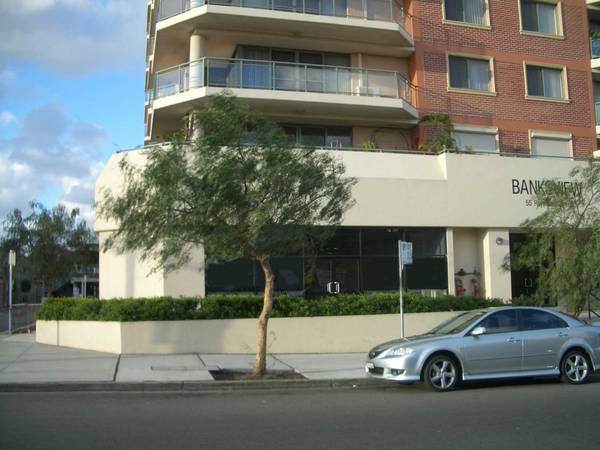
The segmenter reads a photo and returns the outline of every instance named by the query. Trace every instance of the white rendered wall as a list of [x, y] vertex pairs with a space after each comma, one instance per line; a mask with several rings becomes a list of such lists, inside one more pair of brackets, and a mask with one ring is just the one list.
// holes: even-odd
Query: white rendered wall
[[104, 299], [115, 298], [146, 297], [164, 296], [164, 278], [162, 273], [151, 273], [152, 265], [147, 262], [142, 262], [136, 254], [132, 253], [127, 253], [120, 255], [113, 250], [106, 252], [102, 251], [103, 243], [111, 232], [99, 232], [100, 253], [99, 258], [99, 296]]
[[501, 267], [505, 259], [509, 254], [509, 235], [508, 230], [488, 230], [484, 233], [483, 240], [483, 265], [484, 269], [483, 278], [483, 293], [486, 298], [497, 298], [510, 299], [512, 292], [510, 271], [506, 271]]
[[[450, 229], [447, 235], [449, 247], [449, 284], [453, 284], [452, 274], [462, 269], [470, 274], [474, 270], [479, 273], [467, 279], [478, 278], [481, 296], [507, 298], [511, 296], [510, 273], [499, 268], [509, 250], [508, 229], [518, 229], [524, 220], [541, 212], [529, 204], [530, 192], [514, 192], [513, 179], [526, 182], [551, 178], [567, 180], [570, 169], [581, 163], [569, 159], [505, 157], [498, 155], [445, 154], [441, 156], [340, 151], [334, 153], [346, 164], [347, 176], [357, 177], [358, 182], [352, 191], [356, 205], [347, 212], [342, 225], [361, 226], [439, 227]], [[100, 294], [102, 298], [115, 297], [176, 295], [204, 295], [204, 276], [199, 270], [203, 256], [200, 252], [190, 266], [170, 275], [149, 274], [150, 267], [139, 262], [134, 255], [119, 255], [107, 253], [100, 256]], [[118, 163], [124, 156], [137, 166], [144, 163], [143, 151], [133, 151], [112, 156], [98, 180], [96, 197], [98, 201], [105, 186], [115, 193], [121, 192], [122, 184]], [[94, 225], [102, 241], [108, 232], [116, 229], [116, 223], [98, 219]], [[496, 244], [498, 238], [502, 239], [503, 245]]]

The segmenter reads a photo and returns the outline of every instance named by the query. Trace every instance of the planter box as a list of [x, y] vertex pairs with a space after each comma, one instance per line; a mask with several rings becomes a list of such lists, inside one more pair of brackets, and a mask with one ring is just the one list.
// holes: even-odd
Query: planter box
[[[120, 354], [160, 354], [181, 353], [252, 354], [256, 351], [258, 319], [232, 319], [226, 320], [124, 322], [61, 321], [37, 321], [37, 342], [41, 343]], [[291, 318], [273, 318], [268, 322], [268, 353], [323, 353], [366, 352], [375, 345], [399, 337], [399, 314], [387, 315], [342, 316]], [[456, 312], [436, 312], [405, 314], [405, 327], [407, 336], [424, 333]]]

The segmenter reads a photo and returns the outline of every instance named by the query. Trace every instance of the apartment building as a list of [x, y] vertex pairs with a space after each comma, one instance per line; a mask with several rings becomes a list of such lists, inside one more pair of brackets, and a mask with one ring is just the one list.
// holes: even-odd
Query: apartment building
[[[532, 196], [546, 178], [567, 180], [569, 171], [596, 150], [596, 126], [590, 43], [592, 8], [581, 0], [240, 0], [152, 0], [148, 4], [145, 123], [147, 144], [167, 142], [170, 133], [180, 130], [195, 137], [189, 116], [203, 107], [209, 96], [226, 89], [282, 126], [293, 143], [335, 153], [346, 165], [348, 175], [359, 179], [353, 193], [356, 202], [335, 237], [312, 259], [303, 254], [274, 257], [272, 264], [277, 275], [276, 289], [283, 292], [322, 295], [333, 286], [343, 291], [395, 290], [398, 286], [397, 240], [413, 241], [415, 259], [405, 275], [406, 289], [434, 294], [444, 292], [510, 298], [535, 289], [533, 274], [505, 271], [500, 267], [522, 236], [519, 224], [537, 212]], [[167, 295], [202, 295], [215, 292], [258, 292], [262, 289], [260, 271], [250, 259], [223, 263], [198, 250], [194, 261], [176, 273], [153, 273], [133, 255], [101, 254], [100, 297]], [[441, 114], [449, 115], [460, 151], [435, 153], [421, 151], [434, 129], [423, 117]], [[124, 154], [115, 154], [98, 180], [97, 188], [119, 185], [118, 161]], [[101, 241], [116, 225], [97, 221], [96, 226]], [[143, 150], [126, 153], [143, 164]]]
[[597, 138], [600, 138], [600, 53], [600, 1], [592, 0], [587, 0], [588, 15], [589, 21], [589, 32], [590, 44], [591, 60], [592, 76], [594, 88], [596, 127]]

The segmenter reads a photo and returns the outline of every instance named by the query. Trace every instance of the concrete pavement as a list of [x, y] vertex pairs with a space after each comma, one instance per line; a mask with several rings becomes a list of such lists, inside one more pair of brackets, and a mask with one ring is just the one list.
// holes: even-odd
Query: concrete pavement
[[[88, 383], [92, 382], [115, 383], [160, 383], [213, 381], [211, 370], [225, 369], [234, 370], [244, 369], [249, 370], [254, 367], [254, 355], [207, 354], [149, 355], [120, 355], [45, 345], [36, 343], [34, 334], [19, 334], [0, 337], [0, 385], [35, 383]], [[343, 354], [269, 354], [267, 358], [267, 366], [269, 370], [285, 370], [296, 371], [309, 380], [335, 380], [365, 378], [363, 366], [365, 358], [364, 353], [345, 353]]]

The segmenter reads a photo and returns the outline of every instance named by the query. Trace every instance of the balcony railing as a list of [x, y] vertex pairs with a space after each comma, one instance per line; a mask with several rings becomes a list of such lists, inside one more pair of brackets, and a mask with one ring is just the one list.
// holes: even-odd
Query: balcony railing
[[403, 7], [394, 0], [160, 0], [157, 20], [160, 21], [177, 15], [194, 8], [206, 5], [230, 6], [271, 10], [304, 14], [318, 15], [394, 22], [400, 25], [408, 32], [412, 34], [412, 16], [405, 12]]
[[600, 125], [600, 102], [596, 102], [595, 105], [596, 124], [596, 125]]
[[403, 99], [414, 106], [414, 87], [400, 73], [391, 71], [372, 70], [334, 66], [298, 64], [266, 61], [214, 58], [204, 58], [196, 61], [158, 72], [155, 77], [153, 100], [173, 95], [196, 88], [205, 87], [240, 88], [334, 94], [357, 96], [380, 97]]
[[151, 55], [153, 55], [154, 50], [155, 36], [151, 36], [148, 41], [148, 46], [146, 54], [146, 61], [148, 61]]
[[600, 38], [591, 38], [593, 39], [590, 39], [591, 55], [592, 60], [593, 59], [600, 58]]

